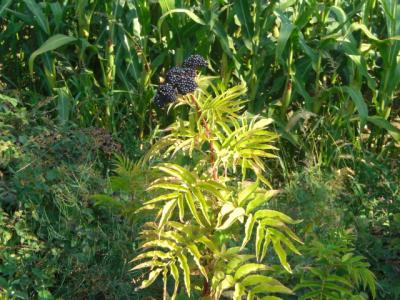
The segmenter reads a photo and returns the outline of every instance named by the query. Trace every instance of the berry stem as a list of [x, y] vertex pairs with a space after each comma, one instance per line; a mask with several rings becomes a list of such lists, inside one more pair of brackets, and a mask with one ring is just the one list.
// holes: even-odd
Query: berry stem
[[[205, 129], [205, 134], [209, 142], [210, 146], [210, 161], [212, 168], [212, 175], [214, 180], [218, 180], [218, 174], [216, 166], [214, 165], [215, 161], [215, 150], [214, 145], [211, 138], [211, 132], [208, 124], [204, 117], [202, 117], [201, 120]], [[194, 95], [192, 93], [190, 96], [193, 103], [194, 103], [199, 120], [201, 116], [201, 110]]]

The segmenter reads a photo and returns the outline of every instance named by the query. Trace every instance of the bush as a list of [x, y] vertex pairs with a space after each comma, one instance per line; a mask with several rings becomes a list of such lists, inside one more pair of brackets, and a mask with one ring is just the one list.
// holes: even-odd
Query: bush
[[1, 115], [0, 130], [4, 133], [0, 138], [1, 175], [0, 184], [0, 294], [18, 299], [51, 299], [55, 298], [74, 299], [130, 299], [135, 295], [127, 269], [126, 257], [135, 251], [134, 239], [137, 233], [136, 228], [123, 219], [112, 215], [108, 209], [94, 207], [89, 195], [106, 187], [106, 179], [98, 170], [106, 170], [107, 166], [100, 163], [99, 156], [107, 157], [119, 146], [102, 130], [89, 129], [85, 130], [57, 126], [44, 117], [34, 118], [16, 105]]

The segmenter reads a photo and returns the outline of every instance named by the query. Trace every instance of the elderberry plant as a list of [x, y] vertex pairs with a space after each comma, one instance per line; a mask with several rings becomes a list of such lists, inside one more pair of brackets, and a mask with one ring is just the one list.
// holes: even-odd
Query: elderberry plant
[[[188, 296], [204, 297], [204, 299], [218, 299], [225, 297], [240, 299], [245, 296], [249, 299], [281, 299], [276, 294], [292, 294], [291, 290], [272, 276], [274, 257], [287, 272], [292, 272], [287, 259], [287, 252], [299, 253], [295, 244], [302, 242], [290, 228], [296, 221], [283, 213], [269, 208], [268, 201], [278, 192], [269, 188], [270, 184], [264, 175], [266, 171], [265, 160], [276, 158], [274, 143], [278, 136], [267, 129], [272, 120], [258, 116], [251, 116], [242, 111], [247, 87], [243, 84], [222, 91], [210, 82], [208, 88], [186, 89], [186, 85], [192, 86], [195, 73], [192, 68], [206, 66], [205, 60], [195, 54], [184, 61], [183, 68], [173, 68], [166, 74], [167, 83], [159, 88], [159, 96], [163, 103], [171, 102], [173, 93], [170, 87], [176, 88], [177, 92], [175, 106], [186, 104], [189, 108], [188, 118], [178, 120], [165, 130], [166, 134], [154, 144], [143, 160], [144, 166], [157, 170], [159, 176], [147, 189], [150, 197], [137, 212], [149, 211], [153, 216], [152, 221], [145, 224], [141, 234], [141, 253], [133, 259], [133, 270], [148, 269], [148, 276], [138, 288], [147, 288], [161, 276], [164, 283], [164, 299], [176, 299], [180, 287], [184, 288]], [[207, 80], [200, 77], [198, 81], [204, 86]], [[171, 289], [167, 283], [170, 279], [175, 283]]]

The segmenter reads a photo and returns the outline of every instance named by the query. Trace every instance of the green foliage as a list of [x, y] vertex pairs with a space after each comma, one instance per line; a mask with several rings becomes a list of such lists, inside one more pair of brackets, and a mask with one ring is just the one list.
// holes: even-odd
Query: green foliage
[[[306, 236], [306, 246], [296, 246], [304, 256], [291, 258], [298, 266], [317, 258], [307, 252], [310, 236], [324, 245], [338, 244], [327, 236], [345, 238], [337, 233], [352, 228], [356, 238], [346, 251], [338, 250], [337, 258], [350, 253], [367, 259], [378, 280], [377, 299], [400, 299], [399, 264], [399, 170], [398, 165], [400, 129], [399, 109], [400, 57], [399, 1], [379, 0], [218, 1], [68, 0], [60, 1], [0, 0], [0, 200], [5, 229], [14, 237], [6, 242], [36, 251], [16, 263], [18, 272], [6, 278], [8, 284], [29, 273], [37, 261], [48, 277], [31, 275], [27, 288], [29, 298], [36, 297], [38, 290], [69, 298], [101, 297], [94, 289], [111, 298], [125, 298], [120, 294], [113, 294], [115, 279], [125, 286], [120, 291], [131, 296], [131, 288], [125, 284], [123, 257], [132, 252], [132, 235], [128, 227], [139, 228], [143, 222], [156, 220], [153, 213], [159, 213], [155, 231], [169, 230], [169, 221], [179, 219], [207, 227], [209, 223], [227, 227], [217, 234], [218, 245], [227, 244], [227, 249], [243, 244], [254, 257], [242, 264], [255, 263], [264, 256], [269, 262], [284, 263], [293, 273], [290, 278], [274, 267], [274, 277], [289, 287], [298, 283], [298, 268], [289, 268], [275, 250], [291, 248], [281, 240], [281, 245], [268, 241], [276, 228], [295, 244], [285, 226], [273, 227], [279, 222], [256, 219], [253, 210], [278, 210], [303, 221], [295, 230]], [[180, 65], [185, 57], [194, 53], [206, 56], [211, 69], [219, 73], [223, 80], [212, 86], [212, 78], [199, 79], [204, 91], [196, 95], [196, 101], [185, 97], [168, 115], [153, 106], [154, 86], [162, 83], [165, 72], [171, 65]], [[145, 190], [157, 178], [165, 177], [181, 186], [181, 180], [163, 171], [182, 166], [196, 181], [196, 193], [204, 192], [205, 203], [194, 194], [188, 203], [185, 192], [161, 189]], [[53, 239], [64, 242], [75, 240], [66, 257], [84, 257], [84, 262], [74, 263], [50, 251]], [[110, 156], [118, 152], [116, 172], [110, 179], [112, 194], [103, 195], [103, 177], [108, 174]], [[145, 202], [174, 193], [184, 196], [175, 203], [171, 198], [149, 204], [134, 214]], [[220, 201], [228, 201], [227, 213], [218, 217], [220, 206], [210, 208], [208, 201]], [[202, 277], [193, 256], [188, 254], [188, 264], [194, 278]], [[167, 273], [158, 274], [158, 279], [178, 273], [182, 284], [182, 270], [179, 261]], [[24, 240], [14, 228], [18, 224], [39, 241]], [[360, 294], [361, 290], [343, 269], [333, 269], [352, 282], [351, 293]], [[70, 219], [79, 220], [82, 237], [70, 231]], [[252, 188], [265, 196], [238, 201]], [[105, 242], [105, 235], [94, 243], [90, 233], [99, 231], [116, 240]], [[155, 291], [151, 296], [162, 298], [162, 282], [155, 280]], [[118, 259], [118, 263], [98, 259], [100, 251]], [[119, 143], [110, 141], [108, 131], [124, 146], [125, 154], [121, 156]], [[330, 263], [327, 259], [320, 265], [313, 263], [313, 268], [324, 271]], [[242, 291], [241, 286], [229, 289], [238, 297]], [[308, 271], [305, 276], [311, 280], [322, 280]], [[100, 277], [101, 285], [85, 279]], [[237, 100], [247, 88], [247, 100]], [[274, 250], [264, 255], [264, 243]], [[161, 132], [164, 136], [156, 143], [152, 142]], [[222, 183], [215, 187], [215, 174]], [[64, 294], [68, 289], [81, 295]], [[95, 251], [82, 252], [86, 245]], [[108, 274], [109, 270], [119, 270], [117, 275]], [[173, 286], [167, 285], [167, 290], [173, 294]], [[55, 293], [56, 285], [65, 290]], [[201, 292], [191, 288], [197, 298]], [[14, 255], [8, 247], [5, 255]], [[271, 274], [253, 274], [249, 276], [267, 276]], [[311, 287], [296, 292], [310, 292]], [[285, 191], [269, 190], [272, 186]], [[229, 278], [223, 284], [232, 284]]]
[[352, 213], [349, 222], [353, 222], [356, 226], [358, 233], [357, 235], [356, 246], [363, 255], [367, 257], [379, 281], [378, 298], [383, 298], [400, 299], [399, 264], [397, 258], [400, 245], [400, 241], [398, 235], [400, 223], [398, 218], [400, 211], [400, 192], [399, 188], [400, 170], [398, 167], [397, 159], [393, 160], [378, 158], [370, 153], [367, 160], [358, 162], [355, 166], [356, 174], [349, 181], [350, 188], [345, 195], [346, 205]]
[[[369, 138], [365, 144], [380, 151], [389, 135], [398, 141], [400, 134], [397, 124], [399, 76], [398, 59], [400, 48], [398, 18], [398, 6], [396, 1], [318, 1], [314, 0], [288, 1], [206, 1], [137, 1], [129, 0], [108, 2], [83, 0], [54, 2], [30, 0], [4, 1], [0, 5], [1, 22], [0, 27], [0, 52], [3, 56], [1, 83], [9, 88], [30, 87], [29, 93], [23, 92], [28, 103], [38, 105], [38, 94], [55, 98], [49, 105], [62, 122], [73, 120], [84, 126], [94, 125], [105, 127], [132, 143], [131, 132], [136, 132], [142, 137], [158, 124], [150, 110], [153, 96], [153, 85], [160, 82], [158, 75], [165, 67], [180, 63], [193, 51], [209, 58], [210, 64], [222, 74], [224, 87], [243, 81], [247, 83], [249, 98], [247, 106], [252, 113], [266, 112], [278, 122], [284, 131], [291, 115], [306, 111], [326, 120], [335, 130], [334, 139], [345, 136], [350, 139], [361, 137], [362, 131], [368, 131]], [[285, 132], [298, 141], [302, 138], [301, 133], [294, 128]], [[158, 114], [163, 123], [168, 120]], [[327, 136], [323, 130], [318, 135]]]
[[297, 268], [294, 273], [299, 282], [294, 289], [301, 299], [355, 299], [384, 298], [384, 291], [376, 288], [380, 285], [373, 272], [374, 268], [367, 260], [370, 252], [364, 247], [357, 247], [358, 239], [367, 233], [364, 229], [358, 226], [354, 212], [346, 203], [348, 197], [354, 201], [354, 194], [348, 194], [347, 185], [351, 185], [357, 182], [352, 176], [353, 172], [349, 169], [343, 169], [333, 173], [322, 173], [315, 168], [311, 168], [291, 177], [277, 204], [279, 208], [289, 211], [293, 215], [304, 220], [297, 229], [305, 234], [305, 245], [299, 248], [304, 256], [296, 262]]
[[338, 236], [336, 241], [328, 242], [326, 239], [323, 243], [316, 240], [309, 244], [307, 251], [314, 262], [306, 267], [300, 283], [296, 286], [294, 290], [300, 290], [304, 291], [298, 299], [313, 299], [317, 298], [322, 299], [364, 299], [368, 298], [367, 293], [358, 293], [359, 287], [368, 288], [375, 299], [376, 295], [376, 280], [374, 274], [369, 270], [370, 264], [366, 262], [364, 256], [355, 255], [348, 246], [346, 236]]
[[[242, 86], [234, 87], [223, 92], [212, 86], [215, 96], [204, 90], [182, 97], [176, 106], [189, 105], [186, 119], [180, 118], [167, 129], [167, 134], [154, 144], [146, 158], [158, 174], [147, 190], [154, 196], [144, 202], [139, 211], [150, 210], [157, 220], [146, 223], [141, 233], [142, 239], [140, 246], [143, 252], [132, 260], [137, 263], [132, 270], [139, 270], [145, 268], [150, 270], [147, 280], [142, 280], [141, 289], [149, 287], [161, 275], [164, 283], [164, 295], [171, 293], [175, 300], [182, 281], [187, 295], [191, 295], [197, 290], [201, 290], [203, 296], [218, 299], [223, 295], [240, 300], [245, 294], [250, 299], [272, 293], [292, 294], [292, 291], [277, 280], [264, 274], [273, 269], [263, 262], [269, 248], [273, 249], [283, 267], [290, 273], [291, 269], [287, 261], [287, 251], [300, 254], [294, 243], [302, 243], [288, 225], [297, 223], [287, 215], [267, 208], [267, 202], [276, 193], [262, 188], [259, 181], [266, 181], [263, 175], [265, 168], [264, 158], [276, 158], [270, 151], [277, 150], [270, 144], [278, 137], [265, 129], [272, 121], [258, 116], [240, 115], [242, 101], [240, 96], [247, 90]], [[174, 157], [189, 157], [193, 159], [191, 164], [180, 164], [169, 162]], [[246, 247], [255, 232], [255, 254], [250, 254]], [[175, 282], [173, 292], [168, 290], [168, 277], [173, 278]], [[256, 181], [249, 181], [250, 177], [246, 173], [247, 168], [253, 170]]]
[[[108, 154], [103, 152], [104, 142], [97, 133], [90, 135], [85, 131], [72, 128], [58, 127], [46, 117], [20, 108], [20, 104], [12, 105], [8, 102], [0, 102], [0, 158], [0, 299], [94, 299], [99, 297], [122, 299], [132, 298], [134, 294], [127, 271], [129, 266], [124, 258], [136, 250], [131, 237], [138, 233], [127, 222], [111, 215], [109, 210], [94, 207], [89, 199], [90, 195], [106, 186], [105, 180], [97, 170], [98, 156]], [[5, 96], [0, 99], [10, 99]]]

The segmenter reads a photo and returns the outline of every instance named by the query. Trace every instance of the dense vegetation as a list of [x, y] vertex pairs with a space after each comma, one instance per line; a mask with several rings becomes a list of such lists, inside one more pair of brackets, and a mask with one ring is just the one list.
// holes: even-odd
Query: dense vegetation
[[[0, 0], [0, 299], [178, 299], [219, 299], [318, 299], [400, 299], [400, 4], [397, 0], [174, 1], [119, 0], [115, 1], [85, 0]], [[205, 59], [186, 61], [194, 53]]]

